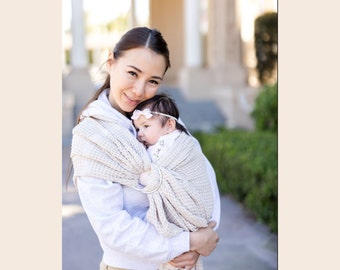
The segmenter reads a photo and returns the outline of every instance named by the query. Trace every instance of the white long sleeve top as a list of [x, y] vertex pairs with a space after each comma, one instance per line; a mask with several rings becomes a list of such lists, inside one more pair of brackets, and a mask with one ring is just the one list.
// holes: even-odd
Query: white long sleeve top
[[[109, 181], [101, 180], [88, 177], [78, 177], [75, 181], [82, 205], [95, 232], [99, 240], [103, 253], [103, 262], [109, 266], [130, 269], [156, 270], [160, 264], [168, 261], [181, 254], [190, 250], [189, 236], [189, 232], [183, 232], [172, 238], [166, 238], [160, 235], [153, 226], [146, 219], [146, 214], [149, 204], [147, 196], [141, 192], [131, 188]], [[109, 89], [102, 93], [97, 100], [93, 102], [83, 114], [83, 117], [91, 116], [110, 121], [110, 119], [119, 120], [121, 124], [129, 130], [136, 136], [135, 130], [130, 120], [114, 109], [110, 104], [107, 97]], [[215, 199], [213, 215], [212, 219], [217, 222], [216, 230], [220, 220], [220, 199], [214, 171], [207, 159], [207, 165]]]

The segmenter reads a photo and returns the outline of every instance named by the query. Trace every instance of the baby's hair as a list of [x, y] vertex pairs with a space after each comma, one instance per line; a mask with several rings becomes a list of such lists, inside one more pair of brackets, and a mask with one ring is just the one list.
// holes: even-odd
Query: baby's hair
[[[142, 110], [146, 108], [150, 109], [150, 111], [155, 112], [166, 114], [175, 117], [178, 121], [179, 117], [179, 111], [177, 106], [172, 98], [163, 93], [159, 94], [157, 94], [153, 97], [142, 102], [134, 109], [138, 110]], [[185, 127], [177, 121], [176, 122], [176, 129], [184, 132], [189, 135], [189, 133]], [[165, 116], [160, 116], [162, 125], [163, 126], [165, 125], [169, 118]]]

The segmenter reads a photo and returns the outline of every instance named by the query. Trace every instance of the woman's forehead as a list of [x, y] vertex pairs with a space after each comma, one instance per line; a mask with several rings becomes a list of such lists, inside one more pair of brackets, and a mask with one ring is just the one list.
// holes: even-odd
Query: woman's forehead
[[142, 73], [150, 73], [148, 75], [162, 78], [166, 67], [166, 62], [164, 56], [153, 51], [147, 48], [136, 48], [125, 51], [121, 58], [122, 62], [127, 66], [132, 66], [138, 70]]

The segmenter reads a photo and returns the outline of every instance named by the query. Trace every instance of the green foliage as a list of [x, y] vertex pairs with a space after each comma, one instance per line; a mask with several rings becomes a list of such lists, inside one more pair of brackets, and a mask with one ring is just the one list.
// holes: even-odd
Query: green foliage
[[277, 132], [278, 126], [278, 89], [277, 84], [271, 85], [265, 85], [257, 97], [255, 101], [255, 107], [251, 114], [251, 115], [255, 120], [256, 128], [257, 130]]
[[93, 51], [94, 50], [90, 49], [87, 51], [88, 55], [88, 62], [89, 64], [93, 64], [94, 60], [93, 59]]
[[255, 47], [257, 62], [256, 68], [258, 72], [258, 77], [261, 84], [274, 83], [277, 79], [276, 73], [278, 49], [278, 20], [276, 12], [268, 12], [260, 16], [255, 20], [254, 31]]
[[66, 64], [69, 65], [71, 64], [71, 50], [70, 49], [66, 49], [65, 52]]
[[122, 32], [126, 31], [126, 30], [129, 26], [129, 15], [127, 14], [123, 14], [125, 15], [121, 15], [117, 18], [116, 19], [109, 22], [105, 25], [105, 26], [109, 32], [115, 31]]
[[129, 29], [129, 15], [128, 13], [124, 14], [122, 14], [116, 18], [110, 21], [101, 23], [94, 24], [90, 24], [89, 21], [89, 13], [86, 12], [84, 16], [85, 16], [85, 19], [86, 33], [90, 33], [99, 32], [97, 31], [104, 33], [109, 32], [107, 33], [116, 32], [121, 32], [121, 33], [125, 32], [128, 27]]
[[273, 232], [277, 233], [277, 203], [278, 189], [277, 191], [278, 163], [277, 133], [253, 131], [233, 130], [220, 129], [218, 132], [206, 134], [199, 132], [193, 134], [199, 141], [205, 154], [215, 169], [218, 185], [221, 193], [231, 195], [238, 201], [244, 204], [246, 208], [252, 212], [258, 220], [268, 225]]

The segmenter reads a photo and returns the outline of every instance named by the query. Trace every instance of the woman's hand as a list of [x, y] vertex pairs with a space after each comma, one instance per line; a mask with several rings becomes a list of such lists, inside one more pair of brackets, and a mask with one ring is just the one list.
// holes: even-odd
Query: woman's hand
[[207, 256], [211, 254], [212, 252], [216, 247], [219, 240], [218, 234], [212, 229], [216, 226], [216, 222], [212, 221], [213, 222], [209, 222], [208, 227], [204, 228], [200, 228], [199, 230], [190, 233], [190, 250], [194, 250], [198, 253], [203, 256]]
[[206, 256], [210, 255], [212, 251], [216, 248], [219, 237], [217, 233], [212, 229], [216, 226], [216, 222], [210, 222], [206, 228], [200, 228], [199, 230], [190, 233], [190, 247], [191, 251], [184, 253], [168, 262], [172, 265], [178, 268], [191, 269], [195, 266], [200, 254], [201, 255]]
[[170, 261], [168, 262], [172, 265], [178, 268], [188, 269], [192, 269], [196, 264], [197, 261], [199, 257], [199, 254], [195, 251], [190, 251], [185, 253], [184, 253]]

